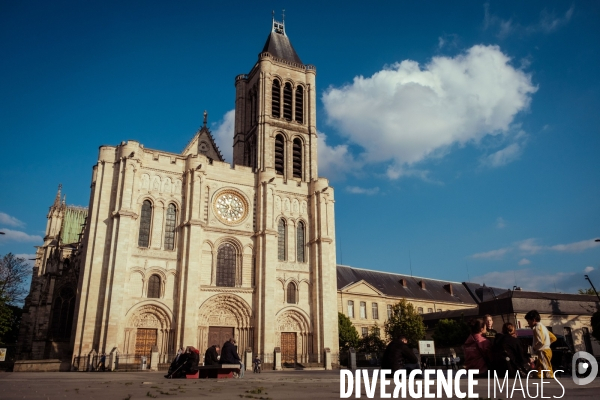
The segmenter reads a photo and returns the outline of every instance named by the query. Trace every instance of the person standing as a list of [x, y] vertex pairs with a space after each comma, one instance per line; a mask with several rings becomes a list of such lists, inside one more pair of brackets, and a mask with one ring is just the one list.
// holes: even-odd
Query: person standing
[[464, 364], [466, 369], [477, 369], [479, 376], [486, 376], [491, 359], [491, 351], [490, 353], [491, 342], [484, 337], [486, 330], [486, 325], [479, 319], [474, 319], [469, 322], [471, 333], [463, 347], [464, 349], [465, 360]]
[[502, 328], [502, 333], [498, 333], [495, 338], [491, 351], [492, 355], [492, 362], [494, 370], [498, 373], [498, 376], [504, 376], [507, 371], [511, 377], [515, 376], [518, 371], [521, 374], [526, 374], [530, 369], [527, 356], [526, 356], [520, 341], [517, 338], [516, 329], [512, 323], [506, 322]]
[[219, 352], [220, 348], [219, 346], [215, 344], [208, 348], [206, 352], [205, 353], [204, 365], [206, 366], [211, 365], [218, 365], [219, 363]]
[[406, 369], [407, 375], [414, 369], [419, 369], [419, 363], [417, 358], [413, 351], [407, 344], [407, 339], [405, 335], [400, 335], [390, 342], [386, 348], [382, 357], [381, 365], [381, 369], [387, 369], [392, 371], [392, 373], [401, 369]]
[[493, 320], [491, 315], [487, 314], [484, 316], [484, 320], [486, 327], [486, 331], [484, 335], [485, 338], [493, 340], [495, 337], [497, 333], [493, 328]]
[[234, 338], [230, 338], [229, 340], [225, 342], [222, 348], [220, 360], [221, 364], [240, 364], [240, 372], [239, 377], [243, 379], [244, 373], [244, 364], [242, 363], [235, 346], [236, 342]]
[[529, 326], [533, 331], [533, 342], [532, 351], [537, 357], [535, 364], [536, 369], [538, 372], [538, 378], [553, 378], [553, 372], [551, 363], [552, 353], [550, 346], [551, 342], [549, 333], [546, 327], [541, 322], [541, 318], [539, 312], [536, 310], [531, 310], [524, 316]]

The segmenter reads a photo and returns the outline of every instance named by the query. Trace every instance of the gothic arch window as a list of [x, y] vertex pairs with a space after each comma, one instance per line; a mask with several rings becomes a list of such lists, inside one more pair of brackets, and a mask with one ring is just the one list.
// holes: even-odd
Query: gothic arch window
[[292, 282], [290, 282], [287, 287], [287, 303], [290, 304], [296, 304], [297, 302], [296, 297], [297, 299], [297, 292], [296, 285]]
[[278, 134], [275, 139], [275, 173], [283, 175], [284, 173], [284, 143], [285, 143], [283, 135]]
[[75, 293], [73, 289], [69, 287], [64, 287], [59, 292], [59, 294], [54, 301], [52, 312], [51, 332], [54, 339], [67, 339], [70, 337], [73, 319], [75, 303]]
[[303, 123], [303, 96], [303, 87], [301, 86], [297, 86], [296, 90], [295, 99], [295, 121], [299, 123]]
[[285, 261], [286, 259], [286, 234], [287, 228], [285, 220], [283, 218], [279, 220], [278, 227], [278, 260], [281, 261]]
[[275, 118], [280, 118], [281, 114], [281, 93], [280, 82], [276, 79], [273, 80], [272, 89], [272, 116]]
[[138, 247], [149, 247], [150, 231], [151, 227], [152, 215], [152, 204], [149, 200], [145, 200], [142, 205], [139, 230]]
[[306, 261], [305, 258], [305, 227], [304, 223], [300, 221], [298, 224], [297, 229], [297, 261], [302, 263]]
[[217, 256], [216, 279], [216, 286], [231, 287], [235, 287], [236, 253], [234, 246], [229, 243], [224, 243], [219, 247]]
[[155, 274], [154, 274], [152, 275], [151, 275], [148, 281], [147, 296], [147, 298], [160, 298], [161, 280], [159, 276]]
[[171, 203], [167, 209], [165, 227], [165, 250], [174, 250], [175, 235], [176, 217], [177, 212], [175, 204]]
[[302, 178], [302, 141], [298, 138], [293, 139], [293, 155], [292, 153], [293, 161], [293, 177], [298, 178]]
[[285, 83], [283, 93], [283, 115], [285, 120], [291, 121], [292, 119], [292, 87], [290, 83], [288, 82], [289, 83]]

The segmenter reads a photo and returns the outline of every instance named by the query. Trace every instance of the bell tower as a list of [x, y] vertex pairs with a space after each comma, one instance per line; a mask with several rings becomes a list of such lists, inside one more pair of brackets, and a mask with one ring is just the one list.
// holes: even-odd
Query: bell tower
[[236, 92], [235, 126], [233, 152], [233, 164], [248, 166], [262, 172], [273, 172], [283, 178], [284, 182], [295, 180], [306, 182], [317, 179], [316, 93], [315, 86], [316, 70], [314, 66], [302, 63], [286, 34], [284, 21], [280, 22], [273, 18], [271, 30], [257, 62], [248, 74], [237, 75], [235, 82]]

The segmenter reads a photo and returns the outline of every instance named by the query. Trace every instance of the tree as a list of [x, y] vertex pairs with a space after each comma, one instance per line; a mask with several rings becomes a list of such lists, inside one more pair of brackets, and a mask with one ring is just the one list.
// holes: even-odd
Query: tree
[[349, 318], [343, 314], [338, 312], [338, 321], [339, 341], [339, 345], [340, 349], [347, 349], [351, 347], [356, 348], [359, 343], [359, 337], [358, 333], [356, 329]]
[[578, 294], [585, 295], [592, 295], [596, 296], [596, 292], [591, 288], [586, 288], [588, 289], [578, 289]]
[[436, 345], [446, 347], [455, 346], [464, 344], [470, 333], [470, 329], [463, 319], [459, 320], [442, 319], [435, 326], [433, 335], [432, 335]]
[[360, 339], [359, 347], [361, 351], [369, 353], [381, 353], [386, 349], [386, 344], [380, 337], [380, 329], [377, 325], [373, 325], [375, 326], [370, 327], [367, 335]]
[[31, 272], [31, 269], [24, 258], [15, 257], [11, 252], [0, 259], [0, 342], [6, 343], [10, 340], [11, 332], [18, 331], [18, 325], [20, 321], [20, 315], [19, 308], [13, 304], [22, 300], [27, 293], [27, 288], [24, 286], [25, 280]]
[[405, 335], [407, 338], [409, 346], [413, 347], [413, 348], [418, 346], [418, 341], [423, 339], [425, 336], [425, 327], [422, 316], [417, 313], [412, 303], [406, 301], [406, 299], [403, 299], [392, 307], [392, 315], [385, 323], [385, 332], [390, 340], [401, 334]]

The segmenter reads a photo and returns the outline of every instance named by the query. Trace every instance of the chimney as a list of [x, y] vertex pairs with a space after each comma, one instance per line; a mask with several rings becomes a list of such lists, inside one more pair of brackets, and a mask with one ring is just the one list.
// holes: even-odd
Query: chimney
[[445, 290], [449, 292], [450, 295], [453, 295], [453, 288], [451, 283], [449, 283], [443, 286]]
[[419, 285], [421, 289], [426, 289], [425, 284], [425, 283], [422, 279], [420, 282], [419, 280]]
[[407, 287], [407, 283], [406, 279], [403, 278], [399, 280], [399, 282], [403, 287]]

